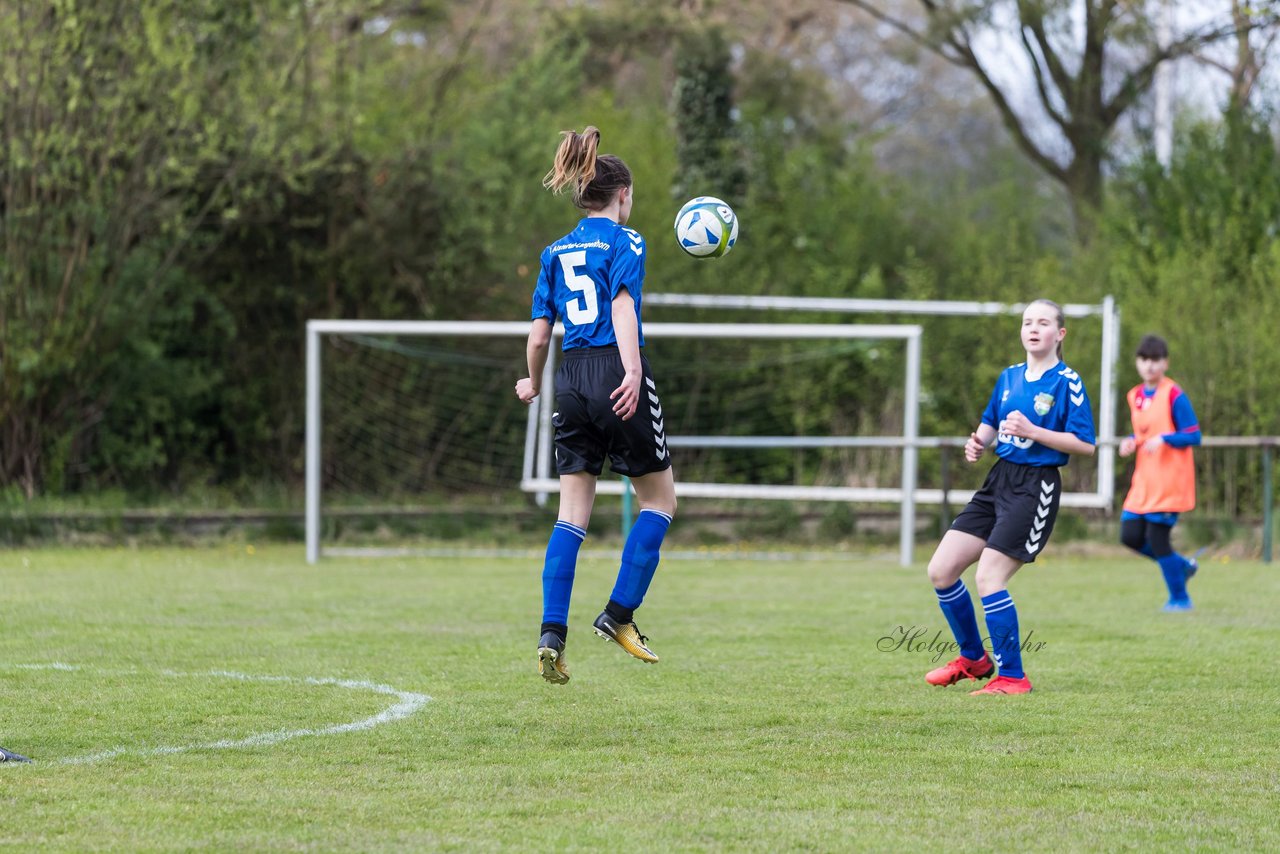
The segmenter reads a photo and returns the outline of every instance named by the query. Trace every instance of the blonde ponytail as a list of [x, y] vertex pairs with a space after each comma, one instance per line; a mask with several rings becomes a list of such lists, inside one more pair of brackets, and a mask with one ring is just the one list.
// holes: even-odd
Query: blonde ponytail
[[600, 133], [596, 127], [588, 126], [581, 135], [572, 130], [562, 132], [563, 139], [556, 153], [553, 167], [543, 179], [543, 186], [558, 194], [571, 184], [575, 185], [575, 195], [590, 183], [596, 175], [596, 164]]
[[632, 177], [629, 169], [621, 159], [611, 154], [598, 155], [601, 132], [594, 126], [587, 126], [581, 134], [571, 130], [562, 132], [563, 138], [556, 152], [553, 167], [544, 177], [543, 186], [558, 194], [570, 187], [574, 206], [589, 210], [601, 210], [611, 203], [620, 189], [631, 186]]

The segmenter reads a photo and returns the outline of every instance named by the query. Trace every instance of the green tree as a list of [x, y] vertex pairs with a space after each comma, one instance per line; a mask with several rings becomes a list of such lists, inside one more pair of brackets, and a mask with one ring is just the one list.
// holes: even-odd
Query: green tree
[[681, 199], [698, 195], [713, 195], [736, 201], [745, 193], [746, 176], [737, 144], [737, 135], [732, 113], [734, 81], [730, 52], [723, 33], [716, 27], [683, 32], [678, 41], [672, 113], [675, 121], [679, 169], [674, 194]]
[[[0, 132], [0, 241], [0, 480], [16, 482], [30, 496], [45, 477], [54, 443], [67, 441], [109, 403], [114, 390], [100, 386], [128, 351], [150, 336], [153, 311], [181, 290], [180, 263], [203, 247], [201, 229], [213, 215], [236, 168], [232, 138], [247, 131], [226, 121], [227, 84], [252, 54], [257, 28], [251, 3], [216, 0], [91, 3], [72, 0], [44, 3], [0, 1]], [[206, 175], [216, 176], [199, 195], [193, 191]]]
[[1211, 431], [1220, 434], [1275, 433], [1280, 427], [1274, 403], [1280, 399], [1280, 350], [1274, 346], [1273, 321], [1280, 309], [1280, 242], [1275, 229], [1280, 220], [1280, 163], [1274, 141], [1260, 118], [1230, 113], [1224, 123], [1196, 125], [1178, 145], [1167, 175], [1155, 164], [1147, 161], [1123, 175], [1117, 184], [1117, 202], [1108, 221], [1110, 263], [1115, 290], [1125, 306], [1125, 327], [1133, 345], [1143, 332], [1156, 332], [1170, 339], [1180, 379], [1197, 392], [1193, 400], [1212, 416]]

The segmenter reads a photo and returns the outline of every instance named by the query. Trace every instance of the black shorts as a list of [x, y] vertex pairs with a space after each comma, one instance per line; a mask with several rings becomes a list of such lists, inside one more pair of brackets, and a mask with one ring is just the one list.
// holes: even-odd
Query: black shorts
[[1032, 563], [1047, 543], [1055, 522], [1061, 495], [1061, 476], [1057, 467], [1035, 467], [998, 460], [989, 473], [982, 487], [951, 524], [951, 529], [971, 534], [985, 540], [988, 547], [1026, 563]]
[[564, 353], [564, 361], [556, 372], [555, 393], [556, 409], [554, 413], [556, 470], [561, 475], [584, 471], [597, 476], [601, 474], [606, 455], [614, 472], [629, 477], [637, 477], [671, 468], [671, 460], [665, 437], [664, 415], [647, 359], [641, 354], [643, 376], [637, 410], [629, 420], [624, 421], [614, 413], [611, 394], [622, 382], [624, 370], [617, 346], [570, 349]]

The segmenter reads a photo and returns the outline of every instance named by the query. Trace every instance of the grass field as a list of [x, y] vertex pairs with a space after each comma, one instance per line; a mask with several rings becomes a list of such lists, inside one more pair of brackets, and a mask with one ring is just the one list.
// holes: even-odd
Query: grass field
[[946, 627], [922, 571], [838, 554], [828, 559], [714, 560], [667, 556], [638, 620], [663, 662], [647, 667], [591, 635], [589, 625], [610, 589], [614, 563], [593, 553], [579, 563], [568, 652], [574, 679], [565, 687], [547, 685], [535, 675], [540, 560], [504, 558], [330, 559], [308, 568], [298, 546], [251, 550], [242, 545], [182, 550], [39, 550], [3, 553], [0, 743], [39, 761], [0, 766], [1, 841], [49, 850], [907, 850], [1280, 849], [1280, 702], [1276, 666], [1280, 568], [1247, 562], [1208, 562], [1192, 585], [1196, 612], [1164, 615], [1158, 570], [1135, 559], [1047, 557], [1014, 580], [1034, 694], [1018, 697], [970, 697], [962, 688], [932, 689], [922, 681], [934, 653], [881, 640], [923, 628], [922, 643]]

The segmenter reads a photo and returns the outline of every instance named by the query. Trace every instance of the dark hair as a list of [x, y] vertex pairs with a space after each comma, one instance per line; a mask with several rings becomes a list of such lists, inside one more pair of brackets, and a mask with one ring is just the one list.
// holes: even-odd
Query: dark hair
[[1168, 359], [1169, 350], [1166, 340], [1159, 336], [1152, 334], [1147, 334], [1141, 340], [1135, 353], [1136, 357], [1154, 360]]
[[[1049, 306], [1055, 311], [1057, 325], [1060, 329], [1064, 327], [1065, 316], [1061, 305], [1053, 301], [1046, 298], [1040, 298], [1033, 301], [1027, 305], [1043, 304]], [[1063, 345], [1061, 340], [1058, 340], [1056, 348], [1056, 354], [1059, 360], [1063, 360]]]
[[572, 200], [576, 207], [587, 210], [599, 210], [609, 205], [619, 190], [632, 185], [632, 175], [625, 163], [614, 154], [596, 155], [601, 135], [597, 127], [589, 126], [580, 134], [571, 130], [562, 132], [563, 138], [556, 153], [553, 167], [543, 179], [543, 186], [558, 194], [572, 185]]

